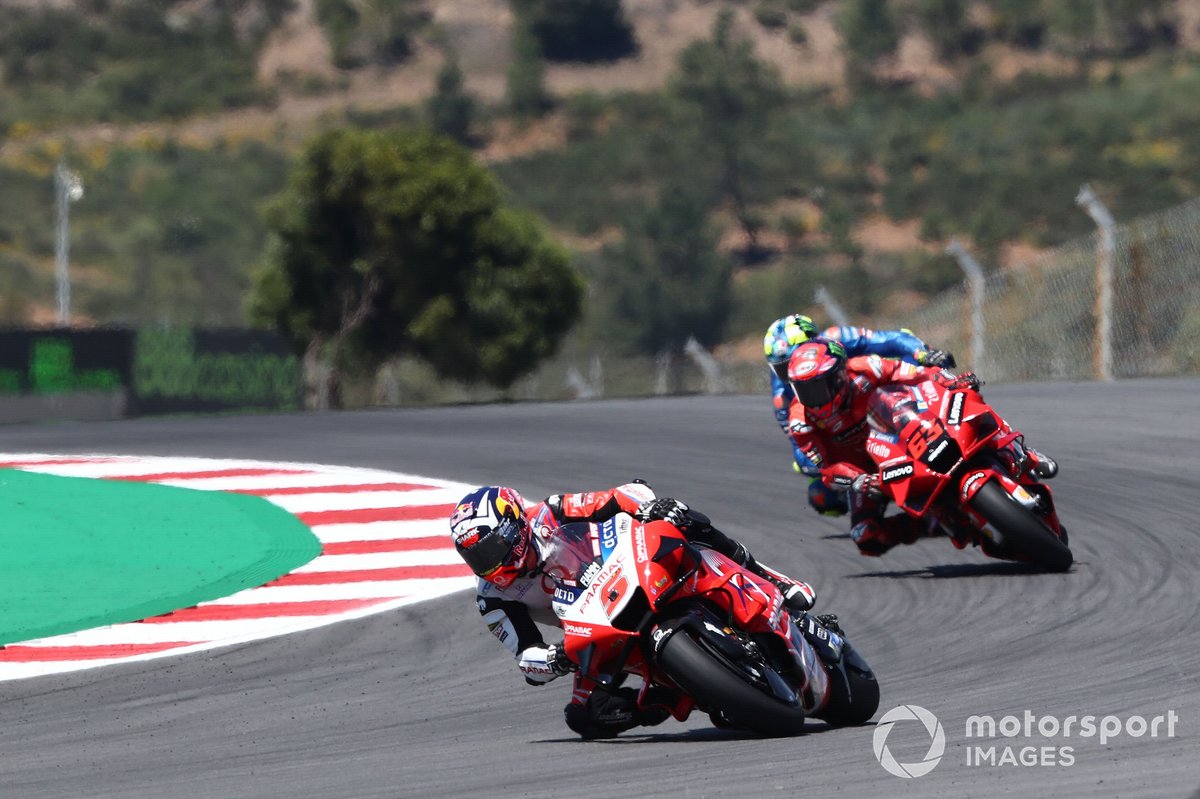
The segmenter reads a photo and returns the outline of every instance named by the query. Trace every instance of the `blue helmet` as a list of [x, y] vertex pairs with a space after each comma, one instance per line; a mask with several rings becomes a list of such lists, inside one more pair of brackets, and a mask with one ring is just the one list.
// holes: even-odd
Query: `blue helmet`
[[764, 339], [764, 355], [771, 369], [780, 379], [786, 382], [788, 378], [787, 372], [789, 360], [795, 349], [805, 342], [817, 336], [815, 325], [811, 318], [798, 314], [791, 314], [775, 321], [768, 329]]

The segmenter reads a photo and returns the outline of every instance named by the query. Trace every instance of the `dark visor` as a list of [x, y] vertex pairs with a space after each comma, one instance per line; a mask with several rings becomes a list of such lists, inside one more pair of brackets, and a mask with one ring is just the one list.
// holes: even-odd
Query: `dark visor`
[[819, 408], [832, 403], [837, 396], [844, 382], [844, 376], [840, 370], [835, 369], [810, 380], [792, 382], [792, 387], [800, 403], [807, 407]]
[[511, 553], [519, 537], [520, 528], [515, 519], [506, 516], [498, 526], [481, 533], [479, 539], [472, 546], [460, 550], [461, 556], [474, 573], [480, 576], [485, 576], [504, 564]]

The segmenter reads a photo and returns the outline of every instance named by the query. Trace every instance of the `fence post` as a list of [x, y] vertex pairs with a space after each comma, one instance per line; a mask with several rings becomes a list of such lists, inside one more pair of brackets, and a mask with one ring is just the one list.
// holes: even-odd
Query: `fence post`
[[56, 260], [56, 289], [58, 312], [58, 325], [62, 327], [70, 327], [70, 287], [68, 267], [69, 253], [69, 205], [83, 197], [83, 184], [78, 174], [70, 170], [64, 160], [60, 160], [55, 169], [54, 176], [56, 219], [56, 240], [55, 244]]
[[983, 306], [985, 295], [985, 281], [982, 268], [957, 239], [951, 239], [946, 249], [947, 254], [955, 258], [965, 275], [969, 291], [972, 338], [972, 367], [980, 370], [984, 351], [984, 328]]
[[597, 397], [597, 392], [593, 386], [586, 380], [575, 366], [572, 365], [568, 367], [564, 380], [568, 388], [574, 391], [574, 399], [585, 400]]
[[818, 285], [815, 291], [814, 297], [816, 301], [824, 307], [827, 314], [836, 326], [849, 326], [849, 320], [844, 312], [834, 299], [830, 292], [822, 285]]
[[1111, 334], [1113, 293], [1113, 255], [1115, 248], [1114, 230], [1115, 224], [1113, 217], [1088, 184], [1084, 184], [1075, 198], [1076, 204], [1084, 208], [1098, 226], [1100, 234], [1096, 273], [1096, 283], [1094, 349], [1094, 379], [1108, 381], [1113, 380], [1112, 367]]
[[705, 379], [706, 393], [712, 394], [719, 393], [722, 388], [721, 372], [719, 363], [694, 337], [690, 337], [685, 344], [684, 351], [700, 367]]

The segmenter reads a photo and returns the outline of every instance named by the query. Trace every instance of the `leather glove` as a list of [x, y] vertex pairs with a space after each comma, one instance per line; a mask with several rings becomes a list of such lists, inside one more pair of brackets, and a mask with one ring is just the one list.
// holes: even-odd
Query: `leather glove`
[[865, 497], [877, 499], [885, 497], [881, 487], [880, 475], [876, 474], [862, 474], [853, 479], [852, 488], [856, 492]]
[[547, 658], [547, 664], [554, 673], [559, 676], [563, 676], [574, 671], [577, 667], [575, 663], [569, 658], [562, 644], [553, 644], [548, 647]]
[[683, 528], [689, 523], [688, 514], [689, 509], [687, 505], [672, 498], [659, 498], [642, 503], [635, 512], [634, 517], [640, 521], [647, 522], [657, 520], [664, 520], [669, 522], [677, 528]]
[[978, 392], [984, 383], [977, 376], [974, 372], [965, 372], [954, 379], [948, 388], [955, 389], [970, 389]]
[[943, 350], [931, 349], [931, 350], [917, 351], [916, 356], [917, 363], [922, 366], [951, 369], [956, 367], [956, 360], [952, 353]]

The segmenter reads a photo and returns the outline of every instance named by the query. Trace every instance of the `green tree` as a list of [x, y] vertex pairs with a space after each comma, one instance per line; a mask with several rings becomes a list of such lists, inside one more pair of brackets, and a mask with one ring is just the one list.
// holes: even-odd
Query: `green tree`
[[334, 367], [328, 391], [335, 405], [341, 372], [349, 362], [372, 366], [389, 357], [408, 353], [424, 359], [442, 376], [505, 388], [552, 352], [579, 312], [582, 290], [564, 250], [549, 240], [538, 221], [526, 212], [504, 207], [494, 178], [464, 148], [446, 138], [424, 133], [366, 132], [349, 129], [323, 134], [307, 146], [285, 190], [271, 208], [267, 220], [273, 234], [253, 293], [252, 314], [257, 321], [275, 326], [309, 356], [324, 355]]
[[527, 23], [519, 19], [514, 24], [512, 32], [512, 43], [513, 57], [506, 74], [506, 99], [510, 110], [518, 117], [527, 119], [541, 117], [551, 106], [551, 99], [545, 88], [545, 65], [539, 42]]
[[1050, 33], [1069, 49], [1077, 51], [1087, 59], [1097, 50], [1123, 56], [1137, 56], [1159, 46], [1174, 47], [1179, 40], [1179, 25], [1174, 4], [1166, 0], [1097, 0], [1091, 3], [1048, 3], [1046, 9]]
[[538, 41], [544, 58], [554, 61], [580, 61], [584, 62], [613, 61], [636, 53], [637, 45], [632, 27], [625, 15], [621, 0], [512, 0], [514, 11], [522, 18]]
[[353, 68], [371, 64], [397, 64], [408, 58], [412, 54], [414, 34], [430, 19], [430, 14], [415, 0], [316, 0], [317, 19], [323, 27], [330, 42], [335, 64], [343, 68]]
[[435, 132], [448, 136], [462, 143], [470, 143], [470, 127], [476, 111], [476, 100], [465, 90], [463, 74], [456, 57], [450, 54], [438, 74], [436, 81], [436, 92], [426, 101], [426, 111], [430, 125]]
[[706, 347], [721, 342], [732, 306], [731, 263], [716, 250], [717, 234], [708, 221], [708, 210], [698, 195], [678, 187], [670, 186], [627, 234], [624, 241], [606, 251], [602, 279], [609, 308], [606, 316], [621, 323], [616, 327], [628, 337], [625, 343], [637, 352], [677, 356], [692, 335]]
[[968, 24], [967, 0], [919, 0], [915, 10], [918, 20], [937, 50], [939, 59], [945, 62], [949, 62], [972, 49], [972, 37], [973, 31]]
[[873, 68], [883, 58], [893, 56], [898, 49], [900, 36], [898, 24], [889, 8], [888, 0], [848, 0], [837, 22], [845, 44], [848, 77], [853, 85], [861, 85], [869, 81]]
[[674, 94], [699, 114], [698, 147], [711, 150], [720, 166], [719, 193], [730, 205], [748, 239], [748, 252], [755, 253], [759, 248], [757, 235], [762, 219], [752, 211], [752, 188], [760, 174], [767, 166], [760, 146], [776, 111], [782, 106], [785, 98], [778, 71], [771, 65], [759, 59], [750, 40], [737, 34], [732, 13], [726, 9], [717, 15], [710, 40], [694, 42], [681, 53], [677, 72], [671, 81]]

